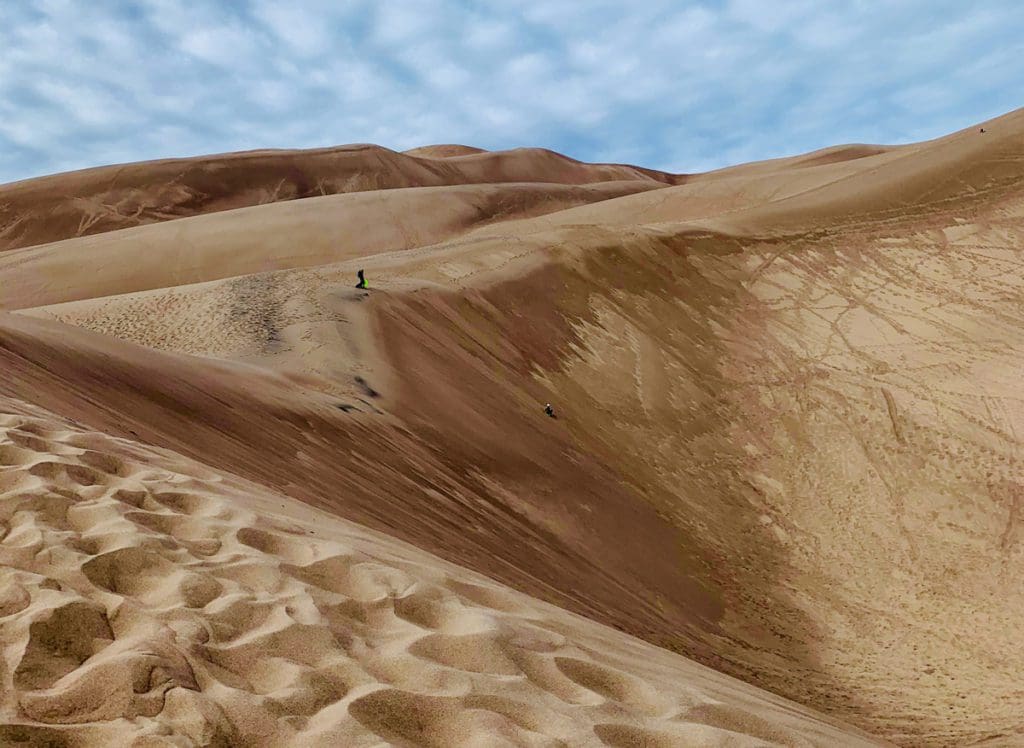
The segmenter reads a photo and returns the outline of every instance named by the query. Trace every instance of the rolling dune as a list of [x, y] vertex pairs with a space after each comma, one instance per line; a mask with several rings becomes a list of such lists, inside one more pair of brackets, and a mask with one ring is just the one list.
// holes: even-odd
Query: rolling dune
[[[629, 167], [584, 165], [544, 151], [479, 152], [460, 146], [432, 146], [402, 155], [366, 147], [197, 159], [197, 168], [232, 172], [218, 198], [186, 213], [93, 224], [91, 234], [0, 254], [3, 305], [19, 313], [0, 313], [0, 396], [7, 398], [3, 495], [10, 568], [19, 570], [6, 649], [7, 711], [31, 740], [118, 740], [186, 734], [194, 741], [292, 743], [696, 745], [1019, 744], [1024, 593], [1014, 579], [1019, 555], [1020, 436], [1024, 423], [1016, 392], [1024, 355], [1019, 252], [1024, 243], [1024, 111], [943, 138], [901, 147], [848, 146], [682, 178]], [[350, 175], [359, 192], [254, 206], [258, 186], [295, 162]], [[139, 194], [158, 194], [171, 168], [163, 163], [125, 166]], [[90, 172], [51, 177], [53, 201], [99, 179]], [[92, 672], [111, 672], [109, 699], [88, 690]], [[353, 289], [355, 269], [365, 268], [371, 289]], [[54, 733], [65, 714], [81, 726]]]
[[682, 177], [633, 166], [583, 163], [550, 151], [526, 148], [507, 152], [480, 152], [453, 159], [419, 158], [372, 145], [355, 145], [306, 151], [259, 151], [101, 167], [0, 185], [0, 251], [225, 210], [309, 197], [396, 188], [517, 182], [531, 182], [581, 185], [601, 182], [645, 180], [660, 185], [677, 183]]
[[[282, 202], [177, 220], [170, 231], [158, 223], [0, 253], [0, 274], [6, 280], [0, 290], [0, 308], [17, 309], [188, 284], [279, 269], [312, 266], [434, 244], [452, 238], [481, 225], [547, 213], [657, 188], [649, 180], [576, 186], [552, 184], [495, 184], [361, 192]], [[75, 271], [86, 264], [92, 269], [86, 279]], [[123, 262], [130, 253], [132, 263]]]

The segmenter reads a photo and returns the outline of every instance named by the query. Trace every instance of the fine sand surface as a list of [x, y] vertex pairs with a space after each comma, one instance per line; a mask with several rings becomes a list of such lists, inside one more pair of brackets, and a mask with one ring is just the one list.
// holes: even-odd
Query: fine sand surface
[[[294, 267], [312, 266], [434, 244], [495, 222], [557, 211], [661, 187], [649, 179], [578, 186], [540, 183], [411, 188], [351, 193], [275, 203], [177, 220], [170, 227], [154, 224], [0, 253], [0, 307], [12, 309], [107, 296]], [[76, 271], [83, 267], [91, 269], [86, 278]]]
[[2, 526], [0, 606], [4, 688], [0, 697], [0, 741], [5, 745], [373, 746], [383, 744], [442, 746], [665, 745], [869, 745], [873, 743], [810, 712], [663, 650], [538, 601], [421, 551], [177, 455], [80, 428], [26, 402], [0, 401], [0, 490]]
[[[1024, 371], [1024, 111], [926, 143], [898, 147], [855, 145], [683, 177], [620, 165], [588, 165], [534, 148], [498, 153], [445, 144], [400, 154], [364, 145], [315, 152], [267, 152], [103, 168], [0, 187], [0, 397], [8, 398], [8, 446], [1, 486], [12, 569], [42, 575], [36, 585], [17, 577], [16, 609], [4, 622], [6, 709], [41, 741], [57, 715], [79, 714], [67, 738], [100, 744], [169, 730], [200, 744], [218, 734], [230, 744], [1015, 745], [1024, 742], [1024, 588], [1019, 583]], [[56, 644], [30, 646], [34, 622], [44, 620], [63, 590], [86, 605], [59, 622], [38, 624]], [[86, 694], [84, 673], [100, 667], [119, 697]], [[166, 658], [157, 675], [132, 661], [131, 651]], [[87, 198], [104, 204], [103, 219], [79, 221]], [[432, 591], [406, 615], [402, 602], [419, 584]], [[26, 448], [19, 419], [48, 432]], [[117, 195], [164, 207], [126, 210]], [[206, 197], [174, 202], [182, 184]], [[354, 289], [355, 271], [363, 267], [371, 290]]]

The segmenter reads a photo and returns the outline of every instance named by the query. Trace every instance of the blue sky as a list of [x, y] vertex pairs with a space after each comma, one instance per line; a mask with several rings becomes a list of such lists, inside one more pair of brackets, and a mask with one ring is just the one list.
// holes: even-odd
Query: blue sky
[[904, 142], [938, 136], [1024, 105], [1024, 3], [1019, 0], [523, 0], [321, 0], [206, 2], [202, 0], [143, 0], [136, 2], [49, 0], [0, 1], [0, 182], [94, 165], [265, 147], [310, 147], [369, 141], [399, 150], [437, 142], [457, 142], [492, 149], [540, 145], [586, 160], [622, 161], [675, 171], [696, 171], [846, 142]]

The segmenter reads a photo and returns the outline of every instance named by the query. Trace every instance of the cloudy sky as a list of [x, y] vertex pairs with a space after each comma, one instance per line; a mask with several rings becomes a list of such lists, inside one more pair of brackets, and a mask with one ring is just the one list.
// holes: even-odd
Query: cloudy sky
[[1024, 105], [1024, 3], [1019, 0], [434, 0], [138, 0], [1, 0], [0, 5], [0, 182], [100, 164], [266, 147], [309, 147], [368, 141], [399, 150], [432, 143], [455, 142], [493, 149], [530, 145], [548, 147], [585, 160], [622, 161], [675, 171], [696, 171], [754, 159], [791, 154], [843, 142], [896, 143], [935, 137]]

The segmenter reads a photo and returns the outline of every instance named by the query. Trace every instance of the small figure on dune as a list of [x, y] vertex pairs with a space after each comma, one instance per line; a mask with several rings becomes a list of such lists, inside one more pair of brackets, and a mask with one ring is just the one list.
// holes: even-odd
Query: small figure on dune
[[980, 128], [980, 133], [984, 134], [987, 131], [983, 128], [984, 127]]
[[364, 269], [357, 270], [357, 275], [359, 280], [355, 287], [360, 289], [364, 289], [368, 288], [364, 275]]
[[552, 405], [549, 403], [545, 405], [544, 410], [545, 414], [554, 419], [555, 415]]

